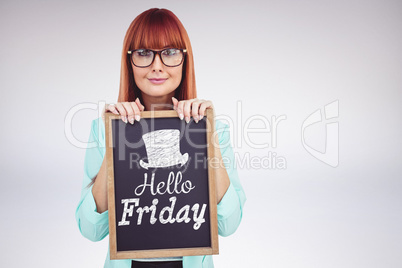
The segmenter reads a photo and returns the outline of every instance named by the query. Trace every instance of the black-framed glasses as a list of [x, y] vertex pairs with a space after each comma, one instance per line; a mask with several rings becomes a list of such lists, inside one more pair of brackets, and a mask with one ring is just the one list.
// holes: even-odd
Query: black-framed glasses
[[148, 67], [153, 63], [155, 58], [156, 54], [158, 54], [163, 64], [169, 67], [174, 67], [178, 66], [183, 63], [185, 55], [187, 51], [186, 49], [170, 48], [165, 48], [165, 49], [158, 51], [153, 50], [149, 49], [141, 49], [131, 50], [127, 52], [130, 57], [133, 64], [137, 67], [143, 68]]

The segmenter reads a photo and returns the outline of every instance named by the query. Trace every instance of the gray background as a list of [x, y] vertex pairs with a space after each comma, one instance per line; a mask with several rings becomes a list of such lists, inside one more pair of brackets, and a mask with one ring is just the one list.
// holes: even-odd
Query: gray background
[[[136, 15], [151, 7], [167, 7], [178, 16], [188, 31], [193, 46], [199, 97], [212, 100], [218, 115], [230, 116], [236, 124], [233, 133], [243, 126], [246, 119], [259, 115], [270, 119], [272, 115], [286, 115], [287, 119], [279, 123], [276, 148], [257, 149], [242, 142], [233, 144], [238, 157], [243, 159], [247, 155], [260, 159], [272, 151], [286, 160], [286, 169], [242, 167], [239, 172], [247, 197], [242, 224], [234, 235], [220, 239], [220, 255], [213, 258], [217, 267], [287, 267], [402, 267], [401, 165], [402, 133], [401, 119], [402, 53], [402, 5], [399, 1], [225, 1], [214, 2], [164, 1], [145, 2], [121, 1], [1, 1], [0, 6], [1, 149], [0, 153], [2, 218], [1, 223], [1, 267], [102, 267], [107, 249], [107, 239], [96, 244], [81, 237], [73, 214], [79, 201], [85, 150], [72, 144], [64, 132], [69, 128], [77, 140], [84, 142], [88, 139], [91, 120], [98, 116], [97, 110], [87, 109], [75, 113], [70, 123], [64, 119], [72, 108], [81, 103], [116, 102], [118, 93], [121, 49], [125, 32]], [[334, 168], [312, 157], [301, 145], [301, 125], [310, 114], [335, 100], [339, 103], [339, 146], [339, 165]], [[306, 130], [306, 139], [310, 146], [321, 150], [325, 148], [325, 121]], [[249, 135], [255, 143], [270, 142], [269, 132]], [[243, 122], [236, 117], [241, 102]], [[262, 121], [253, 121], [254, 128], [263, 126]]]

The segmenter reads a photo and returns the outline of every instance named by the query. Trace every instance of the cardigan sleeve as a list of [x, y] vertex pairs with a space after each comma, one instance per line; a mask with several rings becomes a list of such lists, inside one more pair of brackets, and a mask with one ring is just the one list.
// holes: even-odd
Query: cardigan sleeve
[[235, 232], [241, 221], [243, 213], [243, 209], [246, 199], [244, 191], [240, 183], [236, 167], [236, 163], [233, 150], [230, 144], [230, 132], [228, 126], [217, 120], [216, 123], [216, 130], [218, 133], [221, 155], [230, 180], [230, 184], [226, 192], [217, 206], [218, 222], [218, 233], [222, 236], [228, 236]]
[[81, 197], [75, 213], [76, 220], [80, 231], [82, 235], [92, 241], [97, 241], [101, 240], [108, 235], [109, 231], [108, 218], [108, 211], [101, 213], [97, 213], [96, 204], [92, 192], [92, 186], [88, 187], [91, 181], [91, 179], [97, 175], [100, 169], [105, 153], [104, 147], [100, 139], [101, 135], [99, 135], [100, 131], [100, 127], [103, 127], [103, 123], [99, 118], [92, 121], [90, 135], [85, 155], [84, 166], [84, 175], [81, 193]]

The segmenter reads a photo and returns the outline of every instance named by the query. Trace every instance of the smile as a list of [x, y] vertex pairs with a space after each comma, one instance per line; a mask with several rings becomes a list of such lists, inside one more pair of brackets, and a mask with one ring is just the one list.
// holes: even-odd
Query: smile
[[148, 79], [151, 83], [156, 84], [160, 84], [164, 83], [167, 79], [168, 78], [152, 78]]

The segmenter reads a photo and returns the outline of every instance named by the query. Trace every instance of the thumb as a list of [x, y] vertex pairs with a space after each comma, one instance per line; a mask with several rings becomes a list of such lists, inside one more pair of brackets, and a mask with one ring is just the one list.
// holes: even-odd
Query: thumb
[[140, 111], [144, 111], [145, 108], [144, 105], [142, 105], [138, 97], [137, 97], [135, 101], [135, 102], [140, 110]]
[[178, 102], [178, 100], [174, 97], [172, 97], [172, 101], [174, 106], [174, 110], [177, 110]]

